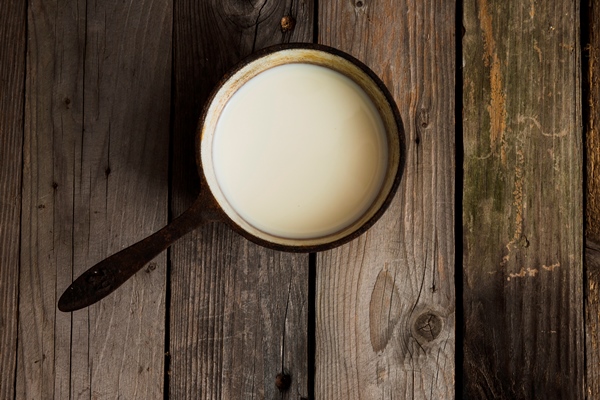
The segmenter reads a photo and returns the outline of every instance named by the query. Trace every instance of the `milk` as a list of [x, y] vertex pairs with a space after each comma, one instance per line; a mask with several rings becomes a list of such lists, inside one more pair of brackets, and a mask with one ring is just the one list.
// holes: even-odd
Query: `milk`
[[386, 170], [388, 154], [386, 137], [382, 121], [373, 103], [359, 86], [343, 75], [325, 67], [301, 63], [294, 63], [277, 66], [260, 73], [238, 89], [226, 104], [216, 125], [212, 148], [214, 169], [218, 184], [228, 202], [243, 219], [255, 228], [276, 236], [294, 239], [317, 238], [336, 232], [350, 225], [363, 215], [380, 191]]

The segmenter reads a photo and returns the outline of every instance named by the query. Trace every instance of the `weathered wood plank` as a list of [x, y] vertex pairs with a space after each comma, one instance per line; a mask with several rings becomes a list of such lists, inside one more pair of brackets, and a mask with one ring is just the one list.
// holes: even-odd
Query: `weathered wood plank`
[[588, 399], [594, 399], [599, 397], [600, 393], [600, 305], [600, 244], [587, 239], [586, 244], [586, 249], [585, 256], [587, 283], [586, 290], [586, 376], [586, 394]]
[[0, 399], [12, 399], [14, 395], [17, 351], [17, 327], [20, 226], [23, 126], [24, 85], [26, 40], [25, 31], [27, 14], [25, 1], [3, 4], [0, 20], [0, 289]]
[[455, 4], [451, 1], [424, 2], [414, 1], [378, 1], [362, 0], [342, 2], [319, 2], [319, 41], [351, 53], [371, 67], [387, 84], [395, 98], [404, 121], [406, 136], [406, 167], [398, 195], [382, 219], [362, 237], [341, 248], [317, 255], [317, 339], [315, 397], [321, 399], [387, 398], [442, 399], [454, 397], [454, 335], [455, 321], [454, 266], [454, 124]]
[[586, 46], [587, 66], [588, 75], [584, 79], [588, 93], [586, 132], [587, 162], [586, 225], [586, 237], [600, 243], [600, 126], [600, 71], [600, 5], [596, 2], [589, 0], [587, 4], [583, 3], [586, 8], [586, 12], [589, 23], [589, 42]]
[[554, 2], [469, 0], [464, 3], [464, 96], [464, 184], [463, 221], [465, 342], [464, 347], [464, 393], [466, 398], [491, 399], [559, 398], [578, 399], [583, 397], [584, 372], [582, 250], [582, 132], [580, 88], [579, 2], [572, 0]]
[[585, 327], [586, 337], [586, 394], [588, 399], [594, 399], [600, 397], [600, 244], [600, 189], [600, 130], [598, 126], [600, 119], [600, 7], [595, 1], [582, 2], [582, 12], [586, 17], [589, 24], [589, 42], [585, 44], [586, 65], [584, 69], [587, 73], [584, 77], [584, 88], [587, 95], [587, 111], [584, 115], [586, 127], [586, 156], [587, 161], [586, 176], [586, 249], [585, 255], [586, 273], [586, 323]]
[[[307, 396], [307, 327], [308, 256], [285, 254], [263, 249], [243, 239], [221, 225], [210, 225], [197, 230], [172, 247], [170, 259], [172, 264], [171, 279], [172, 283], [170, 325], [170, 396], [174, 398], [235, 399], [281, 397], [275, 385], [275, 376], [284, 369], [292, 376], [292, 385], [286, 398], [294, 399]], [[173, 184], [173, 209], [176, 216], [190, 205], [198, 190], [198, 180], [194, 158], [194, 134], [203, 103], [220, 77], [239, 60], [253, 51], [272, 44], [290, 41], [310, 41], [312, 37], [312, 1], [288, 1], [265, 0], [256, 2], [222, 1], [181, 1], [175, 3], [174, 55], [175, 77]], [[287, 15], [294, 17], [297, 23], [291, 32], [281, 32], [280, 19]]]
[[56, 306], [58, 292], [71, 280], [73, 243], [73, 201], [75, 188], [74, 167], [81, 143], [83, 96], [82, 86], [83, 64], [83, 48], [85, 44], [85, 15], [78, 15], [76, 10], [85, 10], [84, 4], [76, 1], [68, 2], [61, 7], [54, 1], [30, 1], [28, 9], [28, 36], [23, 177], [21, 255], [17, 392], [17, 399], [69, 397], [71, 324], [71, 315], [57, 313]]
[[105, 4], [92, 1], [45, 1], [30, 1], [25, 133], [19, 335], [17, 398], [160, 398], [163, 393], [165, 256], [158, 257], [153, 267], [137, 275], [121, 289], [98, 304], [72, 314], [59, 313], [56, 308], [57, 298], [76, 276], [111, 253], [144, 237], [167, 223], [167, 183], [170, 93], [172, 4], [168, 1]]

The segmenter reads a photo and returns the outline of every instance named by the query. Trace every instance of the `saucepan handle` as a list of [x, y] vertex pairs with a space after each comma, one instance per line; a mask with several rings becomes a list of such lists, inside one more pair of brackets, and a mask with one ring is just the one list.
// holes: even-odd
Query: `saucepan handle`
[[115, 290], [153, 259], [177, 240], [200, 225], [205, 219], [203, 209], [203, 200], [200, 196], [191, 207], [165, 227], [148, 237], [112, 255], [90, 268], [75, 280], [66, 290], [60, 298], [58, 304], [58, 309], [64, 312], [70, 312], [84, 308], [104, 298]]

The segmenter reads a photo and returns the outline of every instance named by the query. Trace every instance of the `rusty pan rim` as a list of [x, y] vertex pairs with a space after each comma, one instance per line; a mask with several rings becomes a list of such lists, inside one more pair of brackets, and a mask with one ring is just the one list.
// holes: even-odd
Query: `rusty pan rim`
[[[243, 60], [222, 77], [211, 93], [203, 108], [197, 127], [195, 139], [196, 166], [201, 180], [201, 195], [211, 218], [224, 222], [241, 235], [251, 241], [265, 247], [281, 251], [302, 253], [329, 250], [351, 241], [363, 234], [377, 222], [388, 208], [394, 197], [401, 181], [405, 163], [405, 133], [403, 123], [396, 102], [384, 83], [369, 67], [354, 57], [342, 51], [325, 45], [308, 43], [290, 43], [271, 46], [256, 52]], [[319, 238], [303, 239], [292, 239], [279, 237], [263, 232], [259, 235], [253, 233], [239, 224], [230, 217], [216, 197], [220, 196], [215, 192], [215, 184], [211, 185], [205, 174], [202, 153], [208, 151], [203, 145], [203, 139], [204, 131], [210, 112], [219, 93], [230, 80], [251, 64], [277, 53], [291, 50], [303, 50], [311, 52], [322, 53], [335, 57], [350, 63], [375, 84], [372, 90], [379, 92], [383, 97], [390, 113], [388, 118], [393, 120], [397, 146], [397, 165], [390, 177], [386, 177], [387, 192], [376, 199], [380, 204], [376, 210], [369, 212], [370, 216], [350, 232], [341, 236], [337, 233]], [[295, 60], [294, 62], [312, 62], [304, 60]], [[386, 125], [386, 132], [389, 144], [389, 133]], [[331, 236], [334, 240], [327, 240]]]

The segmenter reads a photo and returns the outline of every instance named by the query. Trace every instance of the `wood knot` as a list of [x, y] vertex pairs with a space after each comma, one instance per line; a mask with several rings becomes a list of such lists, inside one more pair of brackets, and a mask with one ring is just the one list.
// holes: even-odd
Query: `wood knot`
[[288, 15], [281, 18], [281, 28], [282, 32], [289, 32], [293, 30], [297, 21], [291, 16]]
[[281, 392], [287, 391], [290, 388], [292, 379], [290, 375], [286, 373], [278, 373], [275, 379], [275, 385], [279, 390]]
[[417, 317], [413, 325], [413, 330], [416, 335], [420, 338], [424, 340], [429, 342], [434, 340], [438, 337], [441, 332], [443, 325], [442, 318], [438, 315], [430, 311], [421, 314]]

